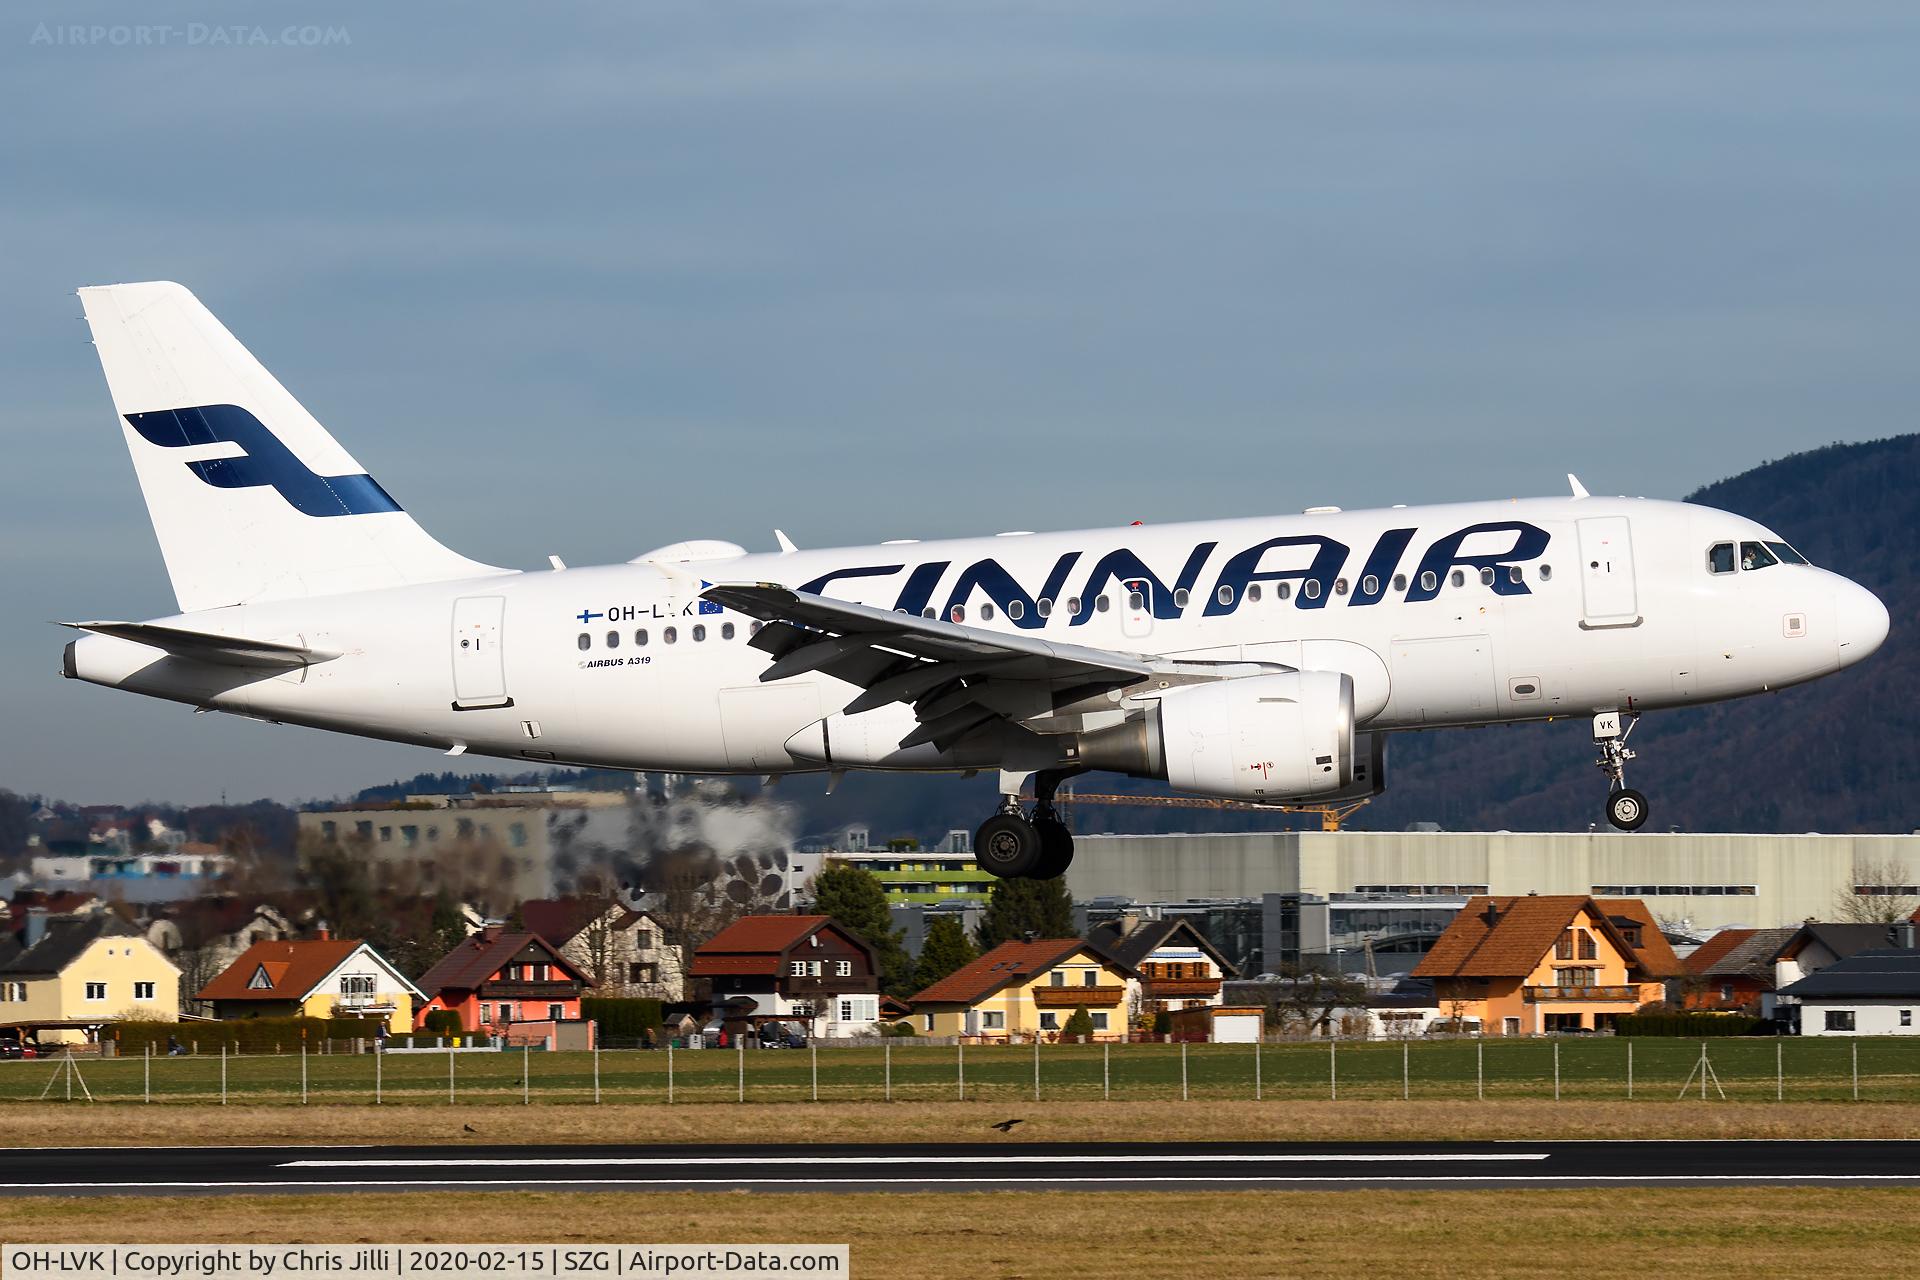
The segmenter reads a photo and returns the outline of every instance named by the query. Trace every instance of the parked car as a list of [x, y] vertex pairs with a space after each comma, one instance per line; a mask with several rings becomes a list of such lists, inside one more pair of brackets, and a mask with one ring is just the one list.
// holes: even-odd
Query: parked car
[[797, 1022], [785, 1021], [762, 1024], [759, 1030], [759, 1041], [762, 1048], [777, 1049], [781, 1048], [792, 1049], [806, 1048], [808, 1042], [804, 1026]]
[[0, 1038], [0, 1060], [32, 1059], [38, 1056], [37, 1047], [25, 1043], [17, 1037]]

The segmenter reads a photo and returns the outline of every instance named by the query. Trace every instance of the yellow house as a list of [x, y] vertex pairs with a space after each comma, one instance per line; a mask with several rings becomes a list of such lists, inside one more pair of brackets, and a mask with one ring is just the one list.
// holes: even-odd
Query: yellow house
[[1123, 1039], [1126, 1031], [1126, 1002], [1129, 974], [1078, 938], [1006, 942], [914, 996], [911, 1004], [923, 1034], [963, 1037], [988, 1042], [1050, 1037], [1063, 1031], [1077, 1008], [1088, 1010], [1095, 1039]]
[[425, 1002], [418, 988], [363, 941], [323, 938], [316, 939], [255, 942], [195, 997], [212, 1005], [215, 1017], [223, 1020], [267, 1017], [378, 1018], [394, 1033], [412, 1031], [416, 1002]]
[[163, 953], [115, 914], [105, 913], [87, 917], [57, 917], [45, 920], [42, 934], [0, 967], [0, 1024], [19, 1028], [22, 1035], [47, 1043], [83, 1042], [94, 1038], [103, 1024], [129, 1018], [173, 1021], [178, 1017], [180, 971]]

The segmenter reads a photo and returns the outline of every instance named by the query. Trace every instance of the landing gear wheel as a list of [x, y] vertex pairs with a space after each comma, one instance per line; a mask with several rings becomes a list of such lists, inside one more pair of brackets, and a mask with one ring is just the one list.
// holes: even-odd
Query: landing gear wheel
[[1039, 836], [1041, 847], [1041, 854], [1035, 869], [1029, 874], [1036, 879], [1052, 879], [1064, 874], [1071, 865], [1074, 854], [1073, 836], [1065, 823], [1053, 816], [1036, 816], [1032, 823]]
[[1000, 813], [990, 818], [979, 827], [974, 840], [975, 860], [981, 869], [999, 879], [1033, 877], [1043, 858], [1042, 838], [1035, 825], [1024, 817], [1016, 814]]
[[1630, 788], [1619, 788], [1610, 794], [1607, 804], [1607, 818], [1613, 826], [1624, 831], [1634, 831], [1642, 827], [1648, 819], [1649, 811], [1647, 799], [1641, 792]]

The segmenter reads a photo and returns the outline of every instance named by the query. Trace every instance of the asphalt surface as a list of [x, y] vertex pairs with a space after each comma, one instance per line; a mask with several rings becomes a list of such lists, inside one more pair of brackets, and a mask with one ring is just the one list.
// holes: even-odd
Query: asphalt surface
[[129, 1147], [7, 1148], [0, 1195], [215, 1194], [503, 1189], [597, 1190], [922, 1191], [1014, 1189], [1134, 1190], [1580, 1187], [1600, 1185], [1920, 1185], [1920, 1141], [1653, 1141], [1436, 1143], [1226, 1143], [1044, 1144], [1009, 1141], [997, 1144], [834, 1145]]

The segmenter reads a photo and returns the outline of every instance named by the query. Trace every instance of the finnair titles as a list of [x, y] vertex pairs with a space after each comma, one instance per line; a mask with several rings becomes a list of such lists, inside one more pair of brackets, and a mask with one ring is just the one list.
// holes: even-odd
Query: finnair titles
[[1885, 640], [1889, 614], [1872, 592], [1803, 558], [1781, 535], [1739, 515], [1671, 501], [1592, 497], [1574, 480], [1569, 496], [1048, 533], [802, 551], [781, 533], [774, 553], [707, 539], [673, 544], [619, 565], [523, 572], [470, 561], [436, 542], [184, 287], [145, 282], [79, 292], [180, 609], [147, 621], [82, 621], [63, 661], [67, 677], [216, 711], [504, 759], [679, 772], [997, 771], [1002, 799], [975, 839], [979, 865], [1000, 877], [1060, 875], [1074, 847], [1052, 801], [1063, 779], [1096, 769], [1161, 780], [1192, 794], [1285, 806], [1366, 798], [1386, 786], [1386, 744], [1392, 732], [1573, 717], [1590, 720], [1611, 823], [1631, 831], [1648, 819], [1647, 797], [1626, 785], [1627, 739], [1642, 713], [1781, 689], [1864, 660]]

